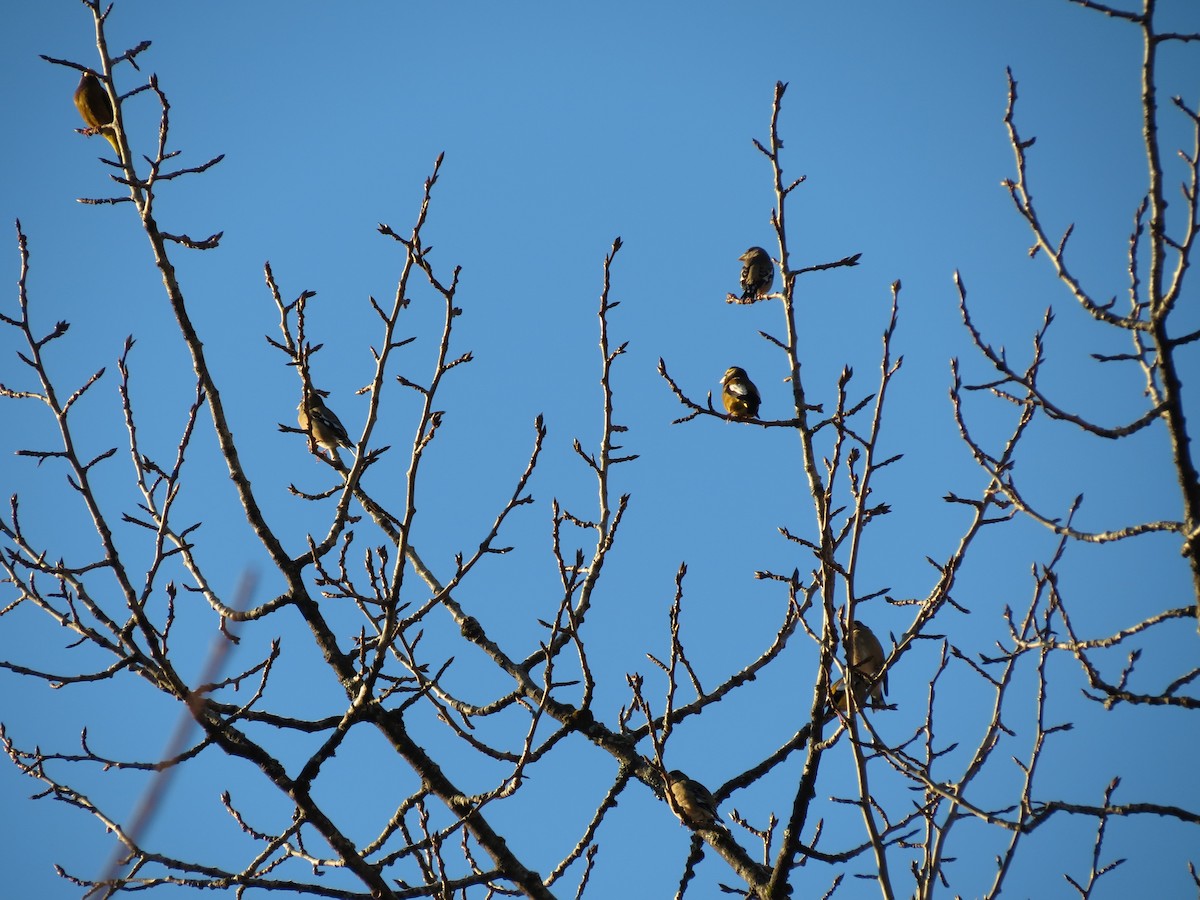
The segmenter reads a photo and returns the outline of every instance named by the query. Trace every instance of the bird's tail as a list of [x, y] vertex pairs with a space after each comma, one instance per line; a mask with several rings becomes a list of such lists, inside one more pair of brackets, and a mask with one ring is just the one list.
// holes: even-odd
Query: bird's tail
[[119, 162], [121, 159], [121, 155], [120, 146], [115, 131], [111, 125], [100, 126], [99, 131], [105, 138], [112, 147], [117, 156]]

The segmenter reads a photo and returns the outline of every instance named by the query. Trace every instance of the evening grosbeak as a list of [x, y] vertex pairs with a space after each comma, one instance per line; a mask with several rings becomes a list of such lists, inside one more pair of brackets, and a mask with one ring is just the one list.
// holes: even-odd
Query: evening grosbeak
[[716, 804], [711, 794], [702, 784], [689, 778], [680, 770], [672, 770], [667, 777], [668, 786], [676, 807], [676, 813], [683, 823], [696, 827], [710, 826], [716, 823], [718, 819]]
[[722, 388], [722, 398], [725, 409], [732, 416], [738, 418], [752, 418], [757, 416], [761, 401], [759, 392], [742, 368], [734, 366], [728, 369], [721, 380]]
[[[887, 675], [877, 678], [886, 658], [880, 641], [866, 625], [856, 619], [852, 624], [846, 643], [847, 671], [856, 702], [860, 708], [864, 705], [869, 692], [873, 707], [883, 706], [883, 692], [887, 682]], [[839, 679], [830, 687], [830, 707], [848, 713], [848, 703], [843, 679]]]
[[743, 293], [741, 298], [743, 302], [753, 302], [767, 296], [773, 285], [775, 272], [773, 262], [768, 254], [763, 248], [755, 246], [749, 248], [739, 259], [744, 263], [741, 271], [740, 282]]
[[75, 105], [89, 129], [104, 136], [120, 157], [120, 151], [115, 132], [112, 126], [114, 119], [114, 111], [108, 94], [94, 73], [85, 70], [74, 93]]
[[316, 443], [328, 450], [333, 457], [337, 458], [337, 447], [342, 446], [349, 448], [354, 446], [345, 428], [335, 414], [327, 408], [318, 392], [314, 390], [298, 406], [297, 420], [301, 429], [310, 434]]

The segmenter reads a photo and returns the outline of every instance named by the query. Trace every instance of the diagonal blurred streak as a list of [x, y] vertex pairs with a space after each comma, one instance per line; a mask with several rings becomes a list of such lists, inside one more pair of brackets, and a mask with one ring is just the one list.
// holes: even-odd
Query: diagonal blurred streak
[[[152, 778], [134, 812], [125, 836], [129, 844], [136, 847], [142, 834], [160, 808], [175, 771], [175, 766], [165, 766]], [[214, 639], [203, 670], [197, 683], [202, 686], [215, 683], [236, 640], [232, 627], [226, 628], [224, 622]], [[205, 698], [201, 693], [191, 693], [187, 699], [187, 709], [182, 713], [161, 759], [168, 761], [177, 757], [186, 745], [195, 723], [195, 717]], [[106, 900], [116, 892], [119, 886], [116, 882], [121, 871], [129, 861], [129, 849], [119, 842], [106, 866], [102, 876], [91, 890], [84, 894], [84, 900], [104, 891], [102, 897]], [[232, 609], [239, 611], [248, 608], [257, 583], [257, 573], [248, 569], [242, 576], [235, 594]]]

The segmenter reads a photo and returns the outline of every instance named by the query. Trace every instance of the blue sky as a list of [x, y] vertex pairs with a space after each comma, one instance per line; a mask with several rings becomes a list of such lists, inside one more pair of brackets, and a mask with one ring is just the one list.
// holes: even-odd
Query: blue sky
[[[924, 596], [933, 580], [925, 560], [949, 554], [966, 519], [939, 498], [984, 487], [955, 431], [947, 398], [950, 357], [961, 357], [968, 382], [988, 377], [958, 318], [952, 272], [960, 270], [981, 328], [1023, 360], [1046, 307], [1056, 310], [1045, 379], [1074, 407], [1113, 424], [1142, 411], [1140, 377], [1094, 365], [1088, 353], [1126, 351], [1126, 343], [1081, 315], [1038, 257], [1000, 182], [1014, 172], [1003, 124], [1006, 65], [1020, 82], [1019, 124], [1030, 137], [1034, 195], [1053, 234], [1074, 222], [1074, 265], [1099, 296], [1125, 295], [1127, 237], [1146, 176], [1139, 135], [1137, 32], [1068, 3], [1043, 0], [659, 5], [167, 4], [120, 2], [107, 29], [114, 52], [150, 38], [142, 74], [156, 73], [171, 102], [171, 144], [185, 166], [226, 154], [215, 170], [162, 189], [155, 216], [167, 232], [225, 236], [217, 252], [174, 252], [173, 261], [216, 373], [249, 475], [293, 552], [327, 512], [289, 497], [288, 483], [316, 491], [328, 476], [276, 422], [292, 423], [299, 385], [262, 336], [279, 332], [261, 268], [269, 260], [286, 298], [314, 289], [309, 325], [324, 344], [313, 373], [353, 435], [360, 431], [377, 330], [367, 297], [390, 298], [403, 256], [376, 228], [381, 221], [407, 232], [437, 153], [446, 154], [425, 237], [441, 273], [463, 266], [454, 347], [476, 357], [450, 377], [442, 403], [449, 413], [419, 490], [417, 546], [434, 566], [476, 546], [524, 465], [539, 412], [550, 428], [545, 459], [507, 541], [519, 546], [462, 591], [487, 626], [530, 650], [555, 599], [548, 540], [551, 497], [587, 515], [596, 487], [569, 446], [595, 444], [600, 424], [596, 314], [603, 255], [620, 234], [610, 329], [630, 346], [613, 379], [628, 449], [642, 457], [616, 474], [633, 503], [590, 624], [603, 672], [596, 707], [611, 723], [628, 696], [623, 673], [654, 671], [644, 654], [666, 652], [666, 615], [679, 562], [688, 562], [685, 631], [707, 687], [760, 652], [782, 612], [780, 595], [751, 573], [809, 566], [776, 531], [813, 527], [794, 435], [702, 420], [670, 426], [683, 413], [654, 369], [660, 356], [689, 394], [701, 400], [729, 365], [745, 366], [763, 393], [763, 416], [788, 416], [782, 359], [757, 333], [781, 328], [777, 305], [726, 306], [746, 246], [770, 246], [771, 173], [750, 138], [766, 139], [774, 82], [789, 82], [781, 122], [788, 175], [808, 177], [789, 205], [790, 248], [805, 265], [863, 253], [859, 267], [802, 281], [804, 373], [809, 392], [829, 404], [839, 370], [852, 364], [858, 394], [874, 391], [891, 281], [904, 282], [895, 350], [906, 357], [885, 423], [885, 445], [904, 456], [875, 486], [896, 511], [869, 532], [864, 576], [898, 597]], [[38, 54], [96, 63], [90, 15], [72, 0], [16, 8], [0, 38], [0, 74], [15, 135], [0, 147], [0, 220], [20, 219], [31, 244], [34, 317], [72, 322], [52, 364], [67, 390], [101, 366], [109, 370], [78, 413], [94, 452], [124, 441], [114, 365], [128, 334], [141, 439], [169, 460], [194, 386], [160, 283], [130, 205], [84, 206], [75, 197], [112, 195], [103, 141], [75, 135], [74, 73], [42, 62]], [[1079, 668], [1062, 659], [1055, 713], [1078, 723], [1045, 760], [1046, 792], [1093, 804], [1113, 773], [1126, 779], [1118, 799], [1197, 804], [1195, 780], [1183, 765], [1178, 714], [1079, 707]], [[1040, 421], [1018, 472], [1043, 507], [1060, 515], [1078, 492], [1087, 496], [1076, 524], [1096, 530], [1181, 513], [1161, 429], [1110, 447]], [[155, 756], [174, 722], [171, 707], [138, 686], [56, 692], [3, 675], [3, 719], [16, 743], [71, 752], [84, 725], [108, 755]], [[673, 762], [715, 787], [791, 733], [809, 698], [816, 649], [802, 646], [739, 703], [677, 733]], [[1123, 547], [1070, 547], [1061, 582], [1095, 636], [1189, 601], [1188, 579], [1173, 540], [1149, 538]], [[92, 875], [111, 847], [100, 827], [59, 804], [26, 802], [33, 783], [1, 766], [0, 800], [23, 825], [0, 849], [18, 896], [74, 896], [50, 869], [52, 860]], [[1030, 565], [1051, 558], [1051, 536], [1023, 521], [981, 539], [955, 596], [972, 614], [946, 613], [935, 631], [978, 653], [1003, 637], [1001, 609], [1028, 603]], [[6, 401], [0, 447], [2, 494], [20, 491], [28, 528], [76, 553], [95, 553], [78, 510], [63, 513], [63, 472], [11, 455], [18, 446], [49, 446], [55, 435], [41, 409]], [[660, 867], [645, 896], [668, 896], [686, 853], [686, 837], [647, 789], [633, 789], [603, 833], [595, 896], [612, 896], [625, 870], [651, 851]], [[203, 518], [206, 561], [226, 592], [247, 567], [262, 566], [207, 433], [197, 439], [183, 511]], [[1131, 857], [1108, 887], [1118, 897], [1153, 871], [1165, 890], [1183, 890], [1192, 835], [1137, 817], [1112, 826], [1113, 854]], [[256, 627], [233, 661], [246, 666], [275, 634], [286, 634], [280, 703], [307, 709], [338, 698], [291, 616]], [[197, 830], [226, 850], [228, 825], [214, 798], [230, 778], [257, 797], [253, 775], [202, 765], [205, 776], [176, 783], [158, 829]], [[1013, 874], [1013, 895], [1066, 895], [1059, 871], [1086, 871], [1091, 823], [1071, 822], [1054, 841], [1032, 839]], [[584, 751], [584, 772], [547, 771], [529, 789], [566, 808], [594, 804], [612, 765]], [[3, 657], [47, 668], [64, 638], [24, 611], [0, 620]], [[898, 710], [880, 725], [899, 741], [918, 721], [899, 698], [924, 698], [935, 657], [913, 652], [890, 678]], [[416, 379], [428, 366], [437, 332], [436, 298], [418, 285], [403, 328], [420, 339], [402, 355], [401, 371]], [[953, 889], [969, 897], [984, 889], [997, 835], [964, 827]], [[1174, 48], [1161, 61], [1163, 93], [1198, 102], [1197, 51]], [[398, 468], [412, 432], [412, 398], [393, 390], [376, 440], [393, 445]], [[523, 829], [552, 865], [578, 817], [542, 815]], [[151, 152], [159, 114], [146, 93], [124, 106], [136, 152]], [[965, 734], [983, 712], [965, 675], [939, 697]], [[105, 467], [101, 487], [113, 510], [132, 510], [127, 451]], [[344, 801], [386, 818], [396, 797], [361, 789], [348, 762]], [[211, 612], [186, 612], [196, 637], [177, 646], [199, 668], [214, 632]], [[1160, 27], [1200, 31], [1200, 5], [1163, 0]], [[1011, 412], [977, 398], [970, 414], [983, 434], [1003, 435]], [[0, 383], [25, 387], [12, 333], [0, 336]], [[880, 634], [905, 630], [909, 613], [877, 602], [865, 613]], [[98, 780], [95, 794], [123, 809], [137, 796], [133, 778]], [[1176, 184], [1182, 117], [1164, 115], [1164, 145]], [[15, 310], [16, 240], [10, 233], [0, 305]], [[759, 817], [779, 805], [766, 788], [729, 804]], [[1181, 624], [1162, 658], [1195, 656], [1195, 631]], [[844, 753], [817, 796], [849, 793]], [[706, 862], [695, 896], [710, 897], [724, 865]], [[1183, 304], [1176, 333], [1200, 326], [1195, 304]], [[408, 789], [391, 761], [373, 778]], [[385, 497], [392, 486], [383, 467], [368, 482]], [[367, 740], [353, 748], [365, 765], [379, 764]], [[1015, 774], [1001, 767], [992, 785], [1000, 797]], [[143, 77], [122, 66], [122, 92]], [[830, 822], [851, 829], [855, 821], [831, 808]], [[1178, 673], [1148, 654], [1148, 672]], [[486, 670], [463, 658], [465, 681]], [[866, 881], [840, 895], [868, 895]]]

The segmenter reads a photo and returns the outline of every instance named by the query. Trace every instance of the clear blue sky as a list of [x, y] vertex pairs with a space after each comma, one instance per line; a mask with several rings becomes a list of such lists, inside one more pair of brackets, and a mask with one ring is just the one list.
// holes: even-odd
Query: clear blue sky
[[[276, 422], [293, 423], [296, 375], [262, 339], [278, 329], [261, 268], [269, 259], [286, 298], [315, 289], [309, 323], [324, 344], [313, 373], [354, 435], [363, 421], [376, 323], [366, 298], [390, 298], [403, 256], [376, 223], [408, 231], [436, 154], [447, 153], [426, 236], [442, 274], [463, 265], [455, 346], [477, 358], [452, 376], [442, 401], [449, 414], [417, 501], [423, 517], [414, 541], [435, 567], [476, 546], [524, 465], [538, 412], [550, 427], [546, 457], [509, 539], [521, 552], [495, 561], [465, 595], [483, 622], [528, 649], [556, 601], [548, 543], [551, 498], [588, 515], [595, 485], [570, 449], [573, 437], [594, 444], [600, 427], [595, 317], [603, 256], [617, 234], [626, 242], [614, 268], [613, 339], [631, 341], [614, 381], [628, 449], [642, 459], [618, 471], [617, 491], [634, 494], [626, 529], [606, 571], [590, 640], [604, 671], [596, 709], [611, 724], [628, 695], [624, 672], [653, 673], [645, 653], [666, 654], [666, 620], [677, 564], [688, 562], [685, 631], [707, 687], [758, 654], [781, 614], [781, 597], [751, 573], [810, 566], [775, 530], [813, 527], [794, 435], [703, 420], [670, 426], [681, 411], [654, 369], [662, 356], [679, 384], [701, 400], [730, 364], [746, 367], [764, 395], [763, 416], [789, 415], [782, 359], [757, 333], [781, 327], [777, 306], [727, 307], [747, 245], [772, 246], [770, 169], [750, 140], [766, 138], [774, 82], [789, 81], [781, 123], [788, 175], [808, 177], [789, 206], [792, 251], [806, 264], [862, 252], [862, 265], [802, 282], [807, 389], [828, 405], [843, 364], [855, 367], [858, 394], [874, 390], [891, 281], [903, 279], [897, 350], [906, 357], [884, 431], [889, 448], [906, 456], [876, 486], [896, 512], [872, 529], [864, 573], [897, 597], [925, 596], [933, 580], [924, 556], [946, 557], [966, 519], [939, 498], [984, 487], [955, 433], [947, 393], [950, 357], [962, 356], [968, 380], [988, 377], [958, 320], [952, 273], [960, 269], [981, 327], [1023, 361], [1046, 306], [1056, 309], [1047, 378], [1074, 407], [1112, 425], [1143, 410], [1138, 377], [1095, 368], [1086, 354], [1129, 349], [1078, 312], [1043, 260], [1026, 257], [1031, 240], [999, 182], [1014, 172], [1003, 124], [1006, 65], [1020, 81], [1019, 124], [1031, 136], [1034, 194], [1053, 233], [1075, 221], [1074, 264], [1098, 296], [1126, 295], [1126, 240], [1145, 179], [1138, 120], [1140, 42], [1134, 28], [1053, 0], [728, 4], [406, 4], [155, 3], [119, 2], [107, 32], [113, 53], [149, 38], [142, 74], [156, 73], [171, 102], [171, 143], [185, 166], [226, 154], [214, 171], [162, 189], [156, 214], [162, 229], [198, 238], [225, 231], [219, 251], [173, 255], [253, 482], [293, 553], [324, 520], [285, 487], [324, 488], [327, 475]], [[51, 0], [14, 7], [0, 36], [0, 75], [11, 136], [0, 148], [0, 220], [21, 219], [33, 256], [30, 286], [38, 322], [71, 321], [53, 363], [65, 391], [102, 366], [109, 370], [79, 414], [96, 451], [124, 442], [115, 367], [126, 334], [138, 339], [131, 360], [142, 438], [168, 461], [193, 389], [190, 369], [131, 205], [80, 206], [75, 197], [112, 195], [103, 141], [75, 135], [74, 73], [42, 62], [38, 53], [96, 64], [90, 15], [76, 0]], [[1199, 804], [1178, 715], [1078, 708], [1081, 673], [1062, 659], [1055, 717], [1079, 719], [1076, 732], [1047, 754], [1044, 793], [1096, 804], [1112, 774], [1126, 779], [1116, 800]], [[1040, 423], [1019, 473], [1044, 508], [1059, 515], [1081, 490], [1088, 497], [1077, 524], [1093, 530], [1181, 514], [1160, 430], [1116, 448]], [[99, 754], [155, 758], [175, 718], [143, 688], [51, 690], [0, 674], [0, 716], [16, 743], [73, 753], [85, 725]], [[809, 700], [815, 649], [797, 645], [791, 660], [732, 709], [677, 733], [673, 763], [716, 787], [791, 733]], [[1062, 583], [1097, 635], [1190, 600], [1176, 542], [1151, 538], [1125, 547], [1071, 547]], [[26, 801], [35, 784], [0, 764], [0, 802], [14, 827], [0, 848], [13, 897], [76, 896], [50, 863], [93, 876], [112, 845], [97, 824], [60, 804]], [[981, 542], [955, 596], [972, 614], [947, 613], [934, 630], [979, 653], [1004, 636], [1000, 611], [1027, 603], [1030, 565], [1050, 559], [1048, 534], [1020, 523]], [[5, 401], [0, 439], [0, 494], [21, 493], [26, 525], [53, 546], [94, 553], [79, 512], [62, 513], [63, 472], [11, 455], [18, 446], [51, 447], [54, 430], [34, 404]], [[646, 897], [669, 896], [686, 852], [686, 835], [644, 788], [635, 788], [603, 830], [594, 896], [611, 897], [652, 846], [660, 871], [645, 881]], [[261, 559], [238, 516], [209, 510], [234, 499], [208, 436], [197, 441], [184, 508], [205, 521], [206, 558], [225, 591]], [[1112, 825], [1113, 856], [1131, 857], [1105, 896], [1125, 896], [1152, 874], [1167, 896], [1187, 885], [1185, 833], [1139, 817]], [[1062, 870], [1081, 876], [1089, 863], [1091, 823], [1072, 822], [1053, 846], [1032, 839], [1011, 881], [1013, 896], [1068, 896]], [[253, 628], [233, 662], [246, 665], [282, 632], [299, 710], [337, 696], [329, 679], [306, 680], [309, 651], [294, 615]], [[160, 828], [201, 831], [220, 847], [229, 828], [215, 799], [226, 778], [176, 783]], [[65, 638], [25, 612], [0, 620], [3, 658], [83, 670], [96, 661], [47, 651]], [[897, 711], [880, 724], [898, 742], [915, 726], [934, 662], [932, 651], [910, 654], [890, 679]], [[964, 828], [953, 888], [967, 896], [985, 889], [996, 833]], [[370, 792], [347, 772], [346, 798], [383, 817], [411, 787], [390, 760], [372, 774]], [[421, 338], [405, 355], [404, 374], [419, 379], [432, 353], [437, 307], [420, 287], [404, 327]], [[530, 823], [534, 863], [548, 869], [578, 834], [577, 814]], [[1198, 102], [1200, 56], [1178, 47], [1162, 61], [1163, 94]], [[124, 106], [135, 152], [152, 153], [159, 114], [148, 93]], [[411, 438], [411, 399], [397, 392], [377, 438], [399, 457]], [[127, 451], [105, 466], [103, 489], [114, 510], [133, 510]], [[577, 803], [594, 804], [612, 765], [583, 750]], [[0, 232], [5, 314], [14, 313], [18, 258], [13, 231]], [[198, 668], [212, 637], [212, 614], [190, 610], [195, 637], [178, 647]], [[0, 336], [0, 383], [28, 386], [12, 333]], [[1200, 4], [1162, 0], [1162, 25], [1200, 31]], [[867, 612], [880, 635], [906, 629], [909, 612], [875, 603]], [[122, 812], [137, 794], [119, 775], [94, 788]], [[763, 817], [780, 799], [754, 791], [723, 808]], [[850, 794], [844, 753], [817, 795]], [[532, 789], [572, 796], [564, 772], [539, 772]], [[694, 896], [709, 898], [725, 867], [708, 861]], [[1182, 625], [1168, 654], [1196, 654], [1195, 632]], [[1163, 136], [1178, 183], [1179, 117]], [[963, 677], [964, 728], [982, 716]], [[1200, 326], [1194, 302], [1179, 312], [1179, 332]], [[976, 402], [980, 429], [1002, 434], [984, 421], [1000, 407]], [[122, 66], [117, 86], [127, 92], [142, 76]], [[866, 882], [846, 885], [839, 896], [870, 896]], [[373, 472], [373, 488], [388, 495], [387, 473]], [[955, 688], [941, 697], [952, 720]]]

